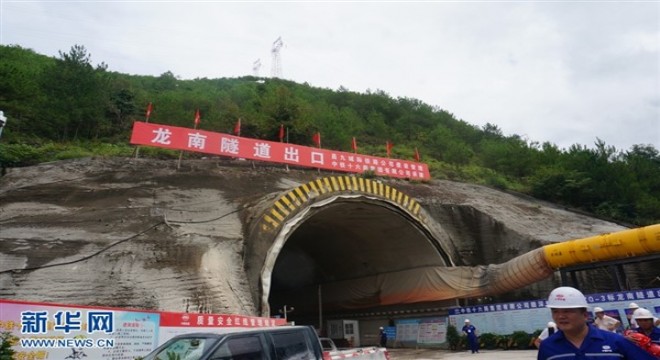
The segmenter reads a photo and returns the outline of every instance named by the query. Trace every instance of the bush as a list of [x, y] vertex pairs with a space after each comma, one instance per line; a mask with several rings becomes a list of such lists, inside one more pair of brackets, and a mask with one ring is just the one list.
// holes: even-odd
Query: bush
[[491, 350], [497, 348], [500, 336], [497, 335], [492, 333], [484, 333], [479, 336], [480, 347]]
[[461, 338], [455, 325], [448, 325], [447, 330], [447, 334], [446, 338], [449, 345], [449, 348], [454, 351], [460, 349], [461, 342]]
[[11, 167], [35, 165], [43, 161], [40, 151], [36, 148], [30, 145], [22, 144], [0, 144], [0, 164], [7, 167]]
[[527, 349], [529, 348], [532, 342], [532, 336], [529, 334], [523, 331], [515, 331], [511, 336], [512, 343], [511, 346], [513, 348], [522, 350]]
[[0, 335], [0, 360], [9, 360], [13, 359], [15, 352], [11, 347], [14, 341], [18, 340], [9, 332], [2, 332]]

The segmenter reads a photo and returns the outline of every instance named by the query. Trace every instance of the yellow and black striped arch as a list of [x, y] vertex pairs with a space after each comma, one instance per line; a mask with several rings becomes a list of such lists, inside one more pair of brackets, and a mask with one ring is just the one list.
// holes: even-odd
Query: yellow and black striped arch
[[421, 221], [419, 216], [421, 208], [419, 203], [409, 196], [388, 185], [373, 180], [352, 176], [333, 176], [314, 180], [290, 190], [275, 201], [271, 208], [267, 210], [262, 219], [261, 227], [263, 231], [273, 231], [280, 227], [287, 217], [305, 207], [312, 200], [320, 196], [360, 193], [383, 199], [384, 201], [396, 203], [416, 218]]

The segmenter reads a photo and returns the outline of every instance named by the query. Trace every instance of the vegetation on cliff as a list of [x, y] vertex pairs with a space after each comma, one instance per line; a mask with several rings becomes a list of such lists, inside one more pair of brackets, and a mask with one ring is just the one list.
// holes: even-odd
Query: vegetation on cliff
[[[9, 119], [0, 140], [0, 162], [3, 167], [25, 166], [51, 160], [91, 156], [129, 156], [134, 149], [128, 144], [132, 122], [143, 119], [148, 102], [153, 104], [152, 122], [191, 127], [197, 108], [202, 115], [201, 129], [230, 134], [238, 118], [242, 119], [241, 136], [277, 141], [281, 123], [287, 128], [288, 142], [312, 146], [312, 134], [322, 132], [324, 148], [351, 151], [351, 138], [356, 136], [361, 153], [385, 156], [385, 141], [393, 142], [392, 156], [398, 158], [413, 159], [416, 147], [435, 178], [473, 182], [525, 193], [538, 198], [590, 212], [603, 217], [636, 225], [646, 225], [660, 222], [660, 155], [653, 145], [637, 145], [622, 151], [597, 140], [592, 149], [578, 143], [564, 150], [551, 143], [530, 141], [518, 135], [504, 135], [496, 125], [490, 124], [480, 128], [455, 118], [450, 112], [410, 98], [394, 98], [381, 91], [358, 93], [341, 88], [335, 91], [278, 79], [263, 79], [254, 77], [182, 80], [170, 71], [156, 77], [109, 72], [105, 64], [94, 67], [84, 46], [76, 45], [54, 59], [17, 46], [0, 46], [0, 108]], [[175, 157], [179, 154], [157, 149], [143, 149], [141, 156]]]

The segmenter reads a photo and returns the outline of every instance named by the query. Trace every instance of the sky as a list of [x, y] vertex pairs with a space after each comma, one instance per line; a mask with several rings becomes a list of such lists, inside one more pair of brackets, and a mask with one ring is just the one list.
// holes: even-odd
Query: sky
[[629, 150], [635, 144], [649, 144], [660, 150], [660, 1], [340, 1], [40, 1], [0, 0], [0, 45], [18, 45], [55, 58], [60, 51], [67, 53], [75, 44], [85, 46], [94, 64], [105, 63], [110, 71], [155, 76], [170, 71], [181, 79], [237, 77], [255, 74], [253, 64], [260, 59], [259, 77], [273, 76], [273, 44], [280, 36], [284, 44], [279, 50], [281, 78], [333, 90], [342, 87], [355, 92], [382, 91], [394, 98], [413, 98], [453, 114], [458, 119], [480, 127], [488, 123], [498, 126], [506, 136], [517, 134], [529, 142], [550, 142], [565, 150], [576, 143], [593, 149], [598, 138], [619, 150]]

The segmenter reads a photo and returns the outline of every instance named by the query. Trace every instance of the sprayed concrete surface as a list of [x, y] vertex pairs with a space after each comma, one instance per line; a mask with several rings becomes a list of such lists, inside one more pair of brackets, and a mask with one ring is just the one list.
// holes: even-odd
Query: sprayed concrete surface
[[[263, 263], [249, 263], [246, 259], [246, 243], [253, 241], [247, 235], [276, 197], [294, 187], [331, 174], [243, 162], [208, 159], [187, 161], [177, 170], [176, 162], [147, 159], [83, 159], [49, 163], [31, 167], [10, 169], [0, 180], [0, 298], [100, 306], [109, 306], [170, 311], [201, 312], [260, 315], [260, 305], [254, 290], [261, 285], [246, 276], [246, 270], [263, 267]], [[388, 179], [379, 180], [417, 200], [453, 242], [455, 264], [472, 266], [502, 263], [546, 244], [626, 229], [620, 225], [568, 211], [555, 205], [477, 185], [438, 180], [422, 183]], [[357, 234], [354, 238], [370, 240], [369, 234], [382, 233], [382, 243], [399, 241], [387, 227], [388, 223], [370, 211], [371, 221], [347, 228], [331, 216], [314, 232], [298, 229], [305, 238], [317, 239], [328, 234]], [[558, 282], [555, 278], [521, 290], [515, 295], [521, 297], [542, 297]], [[377, 260], [378, 248], [372, 247], [360, 252], [366, 256], [352, 265], [371, 264]], [[637, 266], [627, 274], [645, 284], [649, 271]], [[611, 285], [611, 277], [604, 271], [602, 276], [587, 279], [584, 284]], [[345, 266], [338, 255], [332, 275], [338, 275]], [[288, 268], [296, 269], [300, 262], [292, 262]], [[345, 233], [335, 232], [343, 226]], [[404, 248], [396, 254], [406, 254]]]

